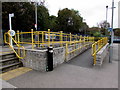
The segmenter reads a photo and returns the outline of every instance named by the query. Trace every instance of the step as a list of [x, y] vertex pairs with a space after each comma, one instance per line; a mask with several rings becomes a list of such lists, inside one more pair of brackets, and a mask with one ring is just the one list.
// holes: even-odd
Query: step
[[0, 55], [0, 59], [5, 59], [9, 58], [16, 57], [15, 53], [8, 53], [6, 54]]
[[4, 59], [0, 60], [0, 64], [1, 63], [9, 61], [16, 59], [19, 59], [16, 57], [12, 57], [14, 58]]
[[17, 68], [23, 66], [21, 62], [16, 62], [18, 63], [15, 63], [7, 65], [0, 67], [0, 72], [1, 70], [0, 74], [2, 72], [3, 73]]
[[3, 60], [0, 60], [0, 65], [3, 66], [15, 63], [19, 62], [19, 59], [16, 57], [12, 58], [6, 59]]

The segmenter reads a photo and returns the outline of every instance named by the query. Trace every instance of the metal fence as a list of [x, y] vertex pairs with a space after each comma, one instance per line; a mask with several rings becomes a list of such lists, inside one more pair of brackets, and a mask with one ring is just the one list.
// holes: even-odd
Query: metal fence
[[94, 66], [96, 63], [96, 55], [99, 50], [100, 52], [100, 49], [108, 43], [108, 39], [109, 38], [105, 37], [99, 40], [93, 44], [92, 45], [92, 55], [94, 59]]
[[53, 47], [57, 44], [61, 45], [59, 46], [63, 46], [67, 43], [71, 43], [70, 44], [75, 41], [81, 41], [79, 40], [87, 42], [88, 41], [94, 41], [94, 37], [86, 37], [80, 36], [76, 34], [77, 35], [70, 34], [72, 33], [66, 34], [68, 33], [63, 33], [63, 31], [57, 32], [51, 32], [49, 28], [48, 31], [33, 31], [33, 30], [32, 28], [31, 32], [19, 32], [18, 30], [15, 36], [15, 40], [19, 43], [17, 44], [30, 44], [32, 45], [32, 49], [34, 49], [35, 45], [38, 47], [53, 46]]
[[[106, 44], [108, 39], [107, 38], [103, 38], [99, 37], [97, 39], [99, 38], [100, 40], [96, 42], [94, 40], [97, 38], [93, 37], [88, 37], [75, 34], [77, 35], [70, 34], [72, 33], [66, 34], [68, 33], [63, 33], [63, 31], [57, 32], [51, 32], [49, 28], [48, 31], [33, 31], [33, 29], [31, 29], [31, 32], [21, 32], [17, 31], [17, 33], [13, 37], [9, 35], [9, 32], [5, 33], [4, 36], [4, 40], [13, 50], [19, 58], [22, 58], [25, 57], [25, 49], [22, 45], [26, 44], [30, 44], [32, 49], [34, 49], [36, 47], [40, 48], [39, 47], [43, 48], [46, 47], [51, 47], [49, 46], [55, 47], [55, 45], [59, 45], [57, 46], [62, 47], [64, 46], [66, 49], [66, 56], [71, 53], [73, 53], [81, 49], [83, 47], [79, 44], [82, 44], [84, 48], [85, 47], [90, 44], [88, 43], [90, 42], [95, 43], [92, 46], [92, 54], [94, 58], [94, 64], [96, 64], [96, 53]], [[12, 40], [14, 43], [18, 48], [19, 49], [18, 52], [11, 46], [10, 45], [10, 38], [12, 38]], [[69, 51], [68, 48], [69, 45], [73, 45], [76, 47], [71, 51]], [[23, 57], [19, 54], [20, 52], [20, 48], [23, 48], [24, 49], [24, 53]]]

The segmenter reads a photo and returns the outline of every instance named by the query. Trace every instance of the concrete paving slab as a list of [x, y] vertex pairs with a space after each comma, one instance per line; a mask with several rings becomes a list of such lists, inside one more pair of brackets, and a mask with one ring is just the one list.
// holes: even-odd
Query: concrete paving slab
[[85, 68], [73, 65], [68, 64], [64, 64], [60, 66], [59, 67], [54, 69], [54, 71], [50, 72], [43, 73], [36, 71], [31, 71], [25, 74], [13, 79], [9, 80], [8, 82], [17, 87], [22, 88], [117, 88], [118, 86], [118, 76], [117, 71], [118, 69], [117, 62], [112, 62], [114, 63], [110, 64], [104, 68], [98, 69], [93, 69]]
[[1, 79], [0, 80], [0, 86], [1, 84], [0, 90], [3, 88], [18, 88], [5, 81]]
[[[76, 63], [80, 63], [81, 58], [80, 60], [79, 60], [75, 63], [71, 64], [72, 63], [65, 63], [56, 68], [51, 72], [44, 72], [35, 71], [33, 70], [20, 76], [10, 80], [8, 82], [17, 87], [22, 88], [118, 88], [118, 61], [114, 61], [111, 63], [109, 63], [109, 57], [107, 56], [104, 61], [103, 65], [98, 67], [92, 67], [86, 68], [86, 65], [81, 66], [80, 64], [77, 64]], [[87, 57], [88, 53], [87, 55], [88, 52], [82, 54], [86, 54], [82, 56], [86, 57], [85, 56]], [[89, 52], [90, 54], [90, 51]]]
[[114, 60], [118, 61], [119, 57], [118, 59], [119, 54], [118, 56], [119, 44], [118, 43], [114, 43], [113, 46], [113, 60]]
[[[81, 60], [84, 60], [80, 58], [83, 58], [90, 59], [88, 52], [85, 52], [83, 56], [78, 58], [79, 60], [75, 59], [78, 61], [71, 63], [65, 63], [54, 69], [53, 71], [49, 72], [43, 72], [35, 71], [33, 70], [22, 75], [7, 81], [8, 82], [13, 85], [19, 88], [118, 88], [118, 61], [114, 60], [113, 61], [112, 63], [109, 63], [109, 57], [107, 56], [104, 61], [103, 65], [98, 67], [91, 67], [84, 65], [80, 64], [80, 59]], [[83, 62], [85, 61], [81, 61]], [[77, 64], [78, 62], [79, 64]], [[90, 51], [89, 52], [90, 54]]]

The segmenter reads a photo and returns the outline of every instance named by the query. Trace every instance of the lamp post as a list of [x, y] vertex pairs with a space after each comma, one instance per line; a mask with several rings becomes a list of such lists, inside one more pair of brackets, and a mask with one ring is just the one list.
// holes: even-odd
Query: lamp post
[[108, 13], [108, 6], [106, 6], [106, 27], [105, 34], [107, 37], [107, 33], [108, 25], [107, 21]]
[[113, 23], [114, 11], [114, 7], [115, 9], [114, 4], [114, 0], [112, 0], [112, 12], [111, 25], [112, 30], [111, 33], [111, 37], [110, 50], [109, 58], [109, 62], [112, 63], [113, 51], [113, 40], [114, 36], [113, 27]]
[[35, 2], [35, 27], [37, 31], [37, 2]]
[[108, 10], [108, 6], [106, 6], [106, 22], [107, 22]]

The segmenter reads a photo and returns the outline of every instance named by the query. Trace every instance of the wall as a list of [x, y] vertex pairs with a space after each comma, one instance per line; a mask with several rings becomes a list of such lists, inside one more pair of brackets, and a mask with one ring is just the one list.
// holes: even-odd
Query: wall
[[60, 47], [58, 48], [54, 48], [53, 51], [53, 63], [54, 67], [56, 67], [61, 64], [64, 63], [65, 59], [65, 48], [64, 47]]
[[109, 45], [110, 44], [106, 44], [96, 55], [96, 65], [102, 65], [104, 59], [108, 53]]
[[88, 49], [91, 48], [92, 44], [91, 42], [85, 44], [90, 44], [85, 47], [83, 47], [84, 43], [80, 43], [75, 45], [77, 46], [72, 45], [68, 46], [68, 52], [72, 51], [73, 49], [74, 51], [74, 47], [76, 49], [81, 46], [82, 48], [75, 51], [76, 52], [70, 53], [68, 54], [66, 58], [66, 62], [68, 62], [68, 61], [82, 53]]
[[[27, 67], [34, 69], [34, 70], [43, 71], [43, 72], [46, 71], [47, 63], [47, 50], [38, 50], [26, 49], [26, 57], [23, 59], [20, 60], [22, 61], [24, 66]], [[65, 59], [65, 48], [64, 47], [60, 47], [58, 48], [54, 48], [53, 51], [53, 64], [54, 66], [53, 65], [54, 68], [63, 63]], [[22, 54], [22, 49], [21, 52]]]
[[[27, 67], [32, 68], [32, 69], [45, 72], [46, 71], [47, 63], [47, 59], [48, 61], [47, 56], [47, 49], [43, 50], [37, 50], [33, 49], [35, 50], [30, 49], [26, 49], [26, 57], [23, 59], [20, 60], [22, 61], [24, 66]], [[61, 64], [65, 62], [65, 47], [57, 47], [59, 48], [54, 48], [53, 51], [53, 66], [54, 68]], [[74, 52], [75, 53], [68, 54], [67, 58], [66, 56], [66, 61], [68, 61], [72, 59], [73, 58], [86, 50], [91, 47], [91, 42], [90, 44], [89, 42], [90, 45], [87, 46], [82, 48], [81, 49]], [[78, 45], [83, 46], [83, 44], [76, 44], [76, 46], [72, 45], [68, 46], [68, 50], [70, 51], [74, 49], [75, 46], [77, 49]], [[21, 52], [22, 54], [22, 49]]]
[[[35, 70], [42, 71], [46, 71], [47, 59], [47, 54], [46, 50], [37, 50], [27, 49], [26, 52], [26, 57], [23, 59], [20, 60], [22, 61], [24, 66], [27, 67], [31, 68]], [[21, 51], [22, 51], [22, 50], [21, 49]]]

